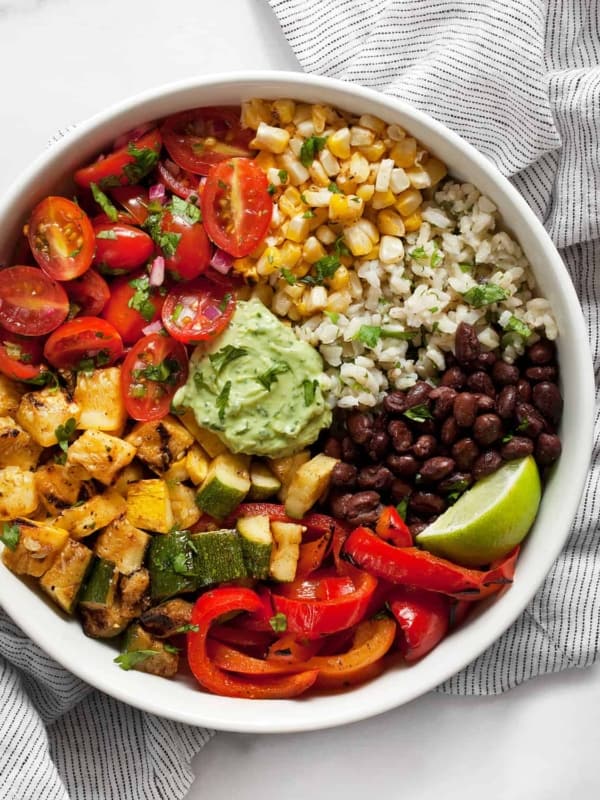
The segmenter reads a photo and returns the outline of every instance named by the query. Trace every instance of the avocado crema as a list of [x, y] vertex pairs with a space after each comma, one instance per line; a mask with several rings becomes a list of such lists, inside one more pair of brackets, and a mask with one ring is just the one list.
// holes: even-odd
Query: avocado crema
[[197, 347], [190, 360], [190, 373], [186, 384], [175, 394], [174, 405], [192, 409], [199, 425], [215, 432], [231, 452], [276, 457], [291, 455], [315, 441], [320, 430], [330, 425], [332, 416], [319, 385], [323, 370], [322, 358], [310, 345], [300, 340], [291, 328], [283, 324], [258, 300], [238, 301], [233, 318], [224, 332], [210, 341]]

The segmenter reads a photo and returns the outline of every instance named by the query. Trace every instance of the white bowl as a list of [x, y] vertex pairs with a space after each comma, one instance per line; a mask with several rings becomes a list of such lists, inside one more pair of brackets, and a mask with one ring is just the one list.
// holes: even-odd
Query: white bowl
[[484, 156], [447, 128], [407, 104], [364, 88], [333, 80], [294, 73], [267, 72], [199, 77], [154, 89], [115, 106], [86, 122], [38, 158], [0, 201], [0, 263], [7, 263], [14, 238], [35, 202], [57, 188], [74, 169], [89, 160], [119, 134], [143, 122], [184, 109], [207, 105], [234, 104], [252, 97], [290, 97], [304, 101], [328, 103], [355, 113], [370, 113], [404, 127], [447, 164], [452, 175], [473, 183], [499, 207], [505, 224], [518, 239], [532, 265], [542, 294], [551, 301], [560, 329], [558, 348], [565, 405], [561, 431], [564, 450], [544, 493], [539, 515], [522, 551], [512, 588], [483, 607], [417, 665], [391, 669], [370, 683], [343, 693], [298, 700], [251, 701], [214, 696], [198, 690], [188, 678], [171, 681], [134, 671], [123, 672], [113, 662], [116, 653], [111, 645], [85, 637], [78, 622], [67, 618], [5, 568], [0, 565], [0, 603], [28, 635], [63, 666], [102, 691], [143, 710], [191, 724], [242, 732], [285, 732], [318, 729], [364, 719], [410, 701], [450, 677], [482, 653], [519, 616], [540, 585], [566, 541], [584, 483], [591, 453], [594, 398], [593, 372], [581, 310], [567, 271], [545, 230], [520, 195]]

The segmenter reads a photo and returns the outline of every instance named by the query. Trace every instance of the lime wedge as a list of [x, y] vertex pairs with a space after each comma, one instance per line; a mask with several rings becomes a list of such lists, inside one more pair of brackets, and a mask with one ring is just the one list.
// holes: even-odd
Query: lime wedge
[[462, 565], [472, 567], [485, 565], [509, 553], [528, 533], [536, 516], [541, 497], [541, 483], [534, 457], [528, 457], [508, 462], [494, 473], [480, 480], [439, 517], [416, 537], [417, 543], [428, 551]]

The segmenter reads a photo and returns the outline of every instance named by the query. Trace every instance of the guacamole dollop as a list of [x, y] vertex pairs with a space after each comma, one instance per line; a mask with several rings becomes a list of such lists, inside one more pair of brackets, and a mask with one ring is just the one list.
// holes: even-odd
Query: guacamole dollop
[[331, 424], [331, 411], [324, 398], [320, 382], [323, 372], [322, 359], [315, 349], [298, 338], [292, 329], [285, 325], [258, 300], [239, 301], [228, 328], [217, 337], [197, 347], [192, 355], [187, 383], [175, 395], [174, 404], [192, 409], [199, 425], [214, 431], [231, 452], [276, 457], [291, 455], [315, 441], [320, 431]]

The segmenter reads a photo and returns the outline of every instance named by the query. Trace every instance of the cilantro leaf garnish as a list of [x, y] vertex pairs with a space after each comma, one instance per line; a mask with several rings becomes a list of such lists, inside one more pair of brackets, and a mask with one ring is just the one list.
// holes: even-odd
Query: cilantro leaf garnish
[[520, 336], [524, 339], [528, 339], [531, 335], [532, 331], [528, 326], [514, 315], [512, 314], [504, 328], [504, 332], [513, 332]]
[[278, 176], [281, 183], [281, 184], [285, 184], [287, 182], [288, 178], [288, 174], [287, 170], [281, 169], [278, 172]]
[[232, 293], [228, 292], [224, 294], [222, 299], [218, 305], [218, 308], [221, 313], [224, 313], [229, 303], [232, 298]]
[[404, 497], [396, 506], [396, 509], [398, 513], [403, 520], [407, 520], [406, 519], [408, 508], [408, 497]]
[[167, 357], [158, 364], [149, 364], [142, 368], [132, 370], [132, 377], [137, 381], [143, 378], [154, 382], [170, 384], [171, 385], [177, 383], [181, 369], [179, 362], [174, 358]]
[[287, 618], [285, 614], [279, 612], [269, 619], [269, 623], [274, 632], [280, 633], [284, 633], [287, 629]]
[[123, 172], [131, 184], [137, 183], [150, 172], [158, 161], [159, 157], [159, 153], [153, 149], [149, 148], [138, 148], [134, 142], [129, 142], [127, 149], [127, 153], [133, 157], [134, 161], [123, 168]]
[[419, 404], [410, 408], [404, 412], [404, 416], [413, 421], [418, 422], [423, 422], [429, 419], [432, 419], [433, 417], [427, 405], [425, 404]]
[[138, 664], [144, 661], [148, 658], [158, 655], [158, 651], [146, 649], [141, 649], [139, 650], [123, 653], [112, 660], [124, 670], [131, 670]]
[[75, 431], [77, 424], [77, 420], [71, 416], [64, 424], [58, 425], [54, 432], [60, 447], [65, 453], [68, 448], [68, 441]]
[[305, 379], [302, 384], [303, 389], [304, 401], [305, 406], [308, 407], [313, 404], [315, 399], [316, 391], [319, 385], [317, 379], [313, 380]]
[[260, 375], [256, 376], [256, 380], [263, 385], [266, 390], [270, 390], [272, 384], [278, 380], [277, 376], [290, 371], [290, 368], [288, 364], [284, 362], [276, 362], [273, 366]]
[[230, 363], [235, 360], [248, 354], [248, 350], [245, 348], [239, 348], [232, 345], [227, 345], [214, 353], [209, 355], [209, 359], [216, 372], [220, 372]]
[[373, 349], [377, 344], [381, 336], [382, 329], [378, 326], [364, 325], [362, 324], [354, 338], [361, 342], [367, 347]]
[[155, 306], [151, 299], [151, 289], [148, 275], [145, 275], [129, 281], [129, 285], [136, 290], [128, 302], [129, 307], [139, 312], [146, 322], [150, 322], [153, 318], [156, 311]]
[[348, 256], [352, 254], [344, 241], [343, 235], [340, 235], [334, 243], [334, 252], [338, 257], [343, 256]]
[[20, 534], [20, 530], [18, 525], [10, 522], [3, 522], [2, 531], [0, 534], [0, 540], [9, 550], [14, 551], [18, 545]]
[[280, 272], [282, 276], [289, 285], [294, 285], [297, 281], [296, 277], [289, 269], [285, 268], [281, 268]]
[[96, 239], [111, 240], [117, 240], [117, 235], [114, 230], [107, 229], [109, 230], [101, 230], [96, 233]]
[[338, 194], [343, 194], [342, 190], [341, 190], [335, 182], [331, 182], [328, 186], [328, 190], [333, 193]]
[[[163, 231], [162, 224], [164, 214], [164, 210], [159, 210], [152, 213], [148, 216], [142, 226], [149, 234], [153, 240], [161, 249], [165, 257], [169, 258], [175, 255], [182, 234], [170, 231]], [[186, 206], [195, 207], [186, 203]]]
[[491, 283], [483, 283], [475, 286], [470, 289], [461, 296], [471, 305], [476, 308], [486, 305], [504, 300], [508, 297], [508, 292], [495, 284]]
[[225, 414], [226, 409], [229, 403], [229, 398], [232, 384], [231, 381], [227, 381], [219, 395], [217, 397], [215, 401], [216, 406], [218, 410], [218, 415], [220, 422], [224, 422]]
[[427, 257], [427, 254], [423, 246], [415, 248], [411, 251], [407, 254], [414, 260], [419, 260]]
[[108, 197], [99, 187], [96, 183], [92, 182], [90, 186], [93, 198], [110, 220], [114, 222], [118, 220], [118, 213], [117, 209], [113, 204]]
[[318, 153], [322, 150], [326, 142], [326, 137], [311, 136], [303, 142], [300, 153], [300, 162], [306, 167], [310, 166]]
[[189, 632], [199, 632], [199, 625], [195, 624], [187, 623], [178, 627], [173, 633], [178, 634]]
[[202, 217], [201, 210], [195, 205], [175, 195], [173, 195], [169, 208], [172, 214], [188, 221], [193, 224], [201, 221]]

